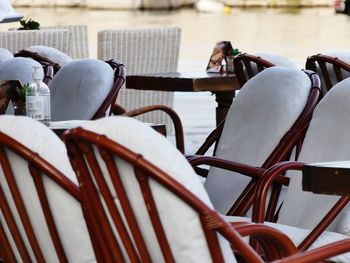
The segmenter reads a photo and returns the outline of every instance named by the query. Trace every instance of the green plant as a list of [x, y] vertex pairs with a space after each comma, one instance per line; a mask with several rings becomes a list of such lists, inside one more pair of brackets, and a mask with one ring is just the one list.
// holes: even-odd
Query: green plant
[[39, 30], [40, 28], [40, 24], [32, 19], [30, 18], [24, 18], [20, 20], [20, 23], [22, 27], [18, 28], [18, 30]]
[[29, 84], [25, 84], [22, 86], [16, 86], [15, 93], [16, 91], [16, 95], [13, 97], [17, 98], [17, 100], [25, 102], [26, 100], [26, 93], [29, 86]]
[[241, 50], [240, 52], [238, 48], [232, 48], [229, 53], [230, 55], [235, 56], [241, 53]]

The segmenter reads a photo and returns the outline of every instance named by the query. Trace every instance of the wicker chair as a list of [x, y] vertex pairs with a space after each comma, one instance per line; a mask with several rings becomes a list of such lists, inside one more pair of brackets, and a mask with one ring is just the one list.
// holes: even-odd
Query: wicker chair
[[306, 63], [305, 68], [312, 70], [316, 72], [320, 75], [322, 85], [321, 86], [324, 95], [336, 84], [346, 78], [350, 76], [350, 53], [334, 52], [336, 53], [323, 54], [319, 54], [308, 57]]
[[60, 69], [49, 84], [52, 98], [52, 121], [73, 120], [92, 120], [109, 115], [108, 111], [111, 105], [114, 105], [119, 91], [125, 80], [125, 66], [116, 61], [112, 60], [105, 62], [99, 60], [85, 59], [70, 62]]
[[0, 47], [5, 48], [14, 53], [34, 45], [39, 45], [51, 47], [55, 48], [67, 54], [70, 52], [71, 34], [69, 30], [13, 30], [11, 31], [0, 31]]
[[95, 260], [93, 249], [80, 205], [80, 196], [75, 174], [69, 162], [64, 145], [60, 139], [51, 131], [47, 127], [36, 121], [27, 117], [1, 116], [0, 121], [1, 130], [0, 135], [0, 208], [1, 212], [0, 225], [0, 255], [2, 262], [90, 262]]
[[94, 242], [98, 262], [236, 262], [232, 248], [247, 262], [269, 262], [275, 259], [293, 254], [293, 258], [285, 258], [291, 262], [314, 262], [350, 250], [349, 240], [342, 241], [330, 247], [306, 253], [302, 255], [295, 254], [295, 248], [287, 238], [265, 226], [245, 225], [240, 231], [257, 238], [266, 256], [264, 261], [258, 255], [217, 212], [212, 209], [212, 204], [202, 185], [186, 160], [167, 140], [142, 123], [130, 118], [113, 117], [99, 120], [68, 132], [64, 137], [72, 163], [79, 175], [82, 203], [85, 215], [91, 219], [89, 228], [91, 237]]
[[234, 70], [241, 87], [251, 78], [266, 68], [274, 66], [282, 66], [286, 67], [297, 68], [297, 66], [292, 61], [287, 58], [276, 55], [263, 53], [253, 55], [244, 53], [237, 55], [234, 59]]
[[[223, 214], [236, 215], [245, 215], [253, 203], [255, 187], [258, 180], [262, 171], [249, 173], [252, 178], [239, 174], [244, 171], [230, 171], [231, 167], [227, 160], [267, 168], [282, 160], [289, 160], [292, 149], [296, 146], [300, 146], [307, 126], [320, 94], [320, 84], [317, 74], [302, 71], [294, 68], [272, 67], [261, 72], [245, 84], [231, 106], [225, 121], [210, 134], [201, 148], [197, 151], [196, 155], [187, 157], [198, 173], [206, 177], [204, 185], [216, 209]], [[275, 189], [272, 197], [273, 203], [269, 209], [274, 211], [279, 190]], [[207, 150], [215, 143], [214, 157], [206, 156]], [[210, 165], [209, 172], [198, 167], [202, 164]], [[298, 152], [301, 147], [297, 147]], [[236, 168], [233, 164], [232, 169]]]
[[[98, 58], [102, 60], [108, 60], [112, 58], [122, 62], [127, 67], [127, 74], [137, 74], [167, 72], [173, 72], [177, 71], [180, 43], [180, 28], [153, 28], [149, 29], [112, 30], [98, 31]], [[139, 91], [122, 89], [116, 102], [128, 111], [150, 105], [165, 105], [171, 108], [173, 107], [174, 96], [172, 92], [148, 91]], [[168, 129], [171, 129], [170, 121], [164, 113], [155, 111], [147, 114], [140, 117], [143, 121], [166, 124]]]
[[[270, 184], [284, 178], [288, 180], [282, 183], [289, 186], [278, 217], [277, 223], [265, 223], [269, 226], [274, 227], [289, 236], [301, 251], [320, 246], [337, 240], [348, 239], [349, 235], [349, 197], [330, 196], [314, 194], [302, 191], [301, 172], [295, 170], [301, 170], [305, 163], [312, 163], [348, 160], [350, 156], [349, 148], [350, 144], [348, 133], [350, 126], [349, 110], [350, 90], [350, 78], [347, 78], [334, 86], [324, 97], [316, 107], [304, 139], [302, 148], [298, 158], [298, 162], [293, 161], [277, 164], [264, 173], [263, 179], [259, 183], [256, 190], [256, 196], [253, 212], [253, 221], [259, 223], [264, 222], [267, 193]], [[332, 261], [345, 263], [350, 261], [350, 253], [334, 259]], [[246, 218], [235, 217], [228, 220], [235, 221], [246, 221]], [[284, 174], [287, 178], [280, 176]]]

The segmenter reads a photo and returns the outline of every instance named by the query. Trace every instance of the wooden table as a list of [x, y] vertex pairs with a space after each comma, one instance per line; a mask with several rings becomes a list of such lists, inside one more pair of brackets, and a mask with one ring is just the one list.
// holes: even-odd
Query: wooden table
[[218, 104], [216, 110], [216, 119], [218, 124], [224, 119], [231, 104], [234, 97], [234, 91], [240, 88], [236, 75], [232, 74], [208, 73], [204, 71], [198, 72], [186, 72], [164, 73], [160, 73], [136, 75], [130, 75], [126, 77], [126, 88], [140, 90], [149, 90], [187, 92], [198, 92], [209, 91], [214, 93], [216, 97], [216, 101]]
[[302, 183], [304, 191], [309, 191], [315, 193], [321, 194], [340, 195], [350, 195], [350, 161], [344, 161], [340, 162], [330, 162], [324, 163], [306, 164], [303, 168], [303, 179]]

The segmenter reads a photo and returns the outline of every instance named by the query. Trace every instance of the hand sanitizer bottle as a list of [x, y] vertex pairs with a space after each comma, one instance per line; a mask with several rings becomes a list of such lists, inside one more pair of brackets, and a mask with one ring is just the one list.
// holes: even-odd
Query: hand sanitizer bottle
[[40, 67], [33, 67], [33, 82], [29, 86], [26, 93], [26, 115], [39, 121], [43, 123], [49, 127], [51, 119], [50, 96], [50, 91], [47, 85], [42, 81], [40, 71]]

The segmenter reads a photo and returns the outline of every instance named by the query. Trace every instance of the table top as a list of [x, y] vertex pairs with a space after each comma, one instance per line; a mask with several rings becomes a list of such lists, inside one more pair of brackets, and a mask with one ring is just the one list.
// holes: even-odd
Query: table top
[[339, 162], [329, 162], [308, 164], [304, 165], [303, 172], [303, 180], [302, 182], [304, 191], [310, 191], [314, 193], [322, 194], [341, 195], [350, 195], [350, 161], [343, 161]]
[[223, 92], [228, 91], [233, 91], [240, 88], [237, 78], [235, 74], [208, 73], [205, 71], [198, 71], [196, 72], [184, 72], [162, 73], [132, 75], [126, 76], [126, 88], [130, 89], [147, 90], [174, 91], [186, 92], [201, 91]]

